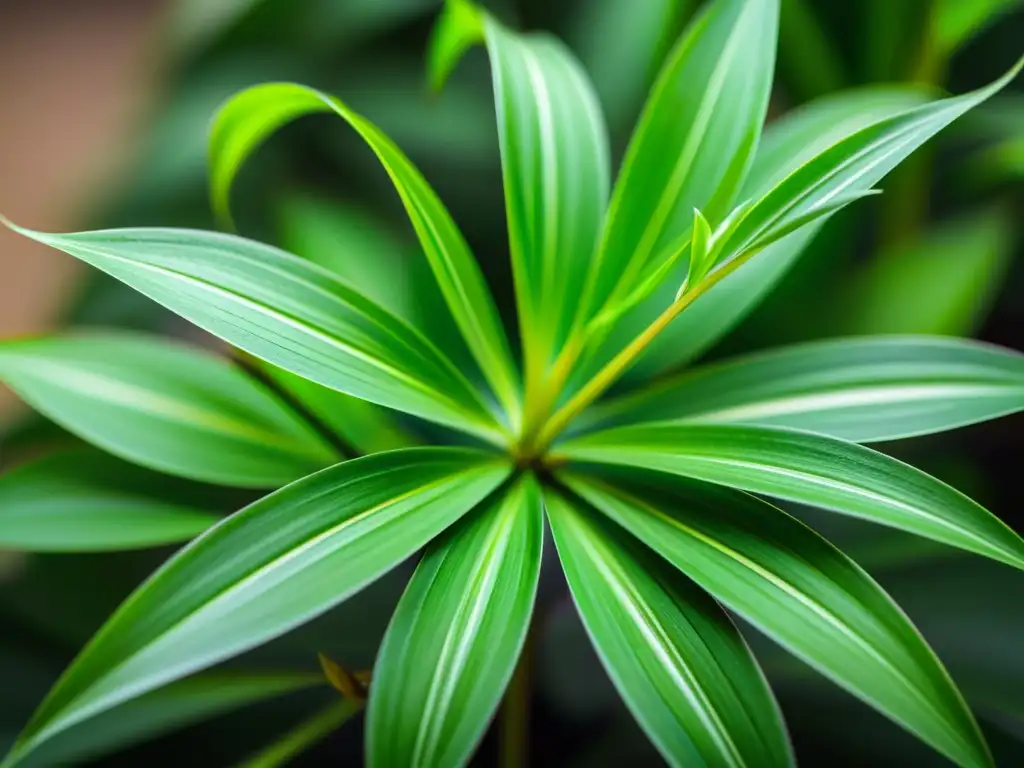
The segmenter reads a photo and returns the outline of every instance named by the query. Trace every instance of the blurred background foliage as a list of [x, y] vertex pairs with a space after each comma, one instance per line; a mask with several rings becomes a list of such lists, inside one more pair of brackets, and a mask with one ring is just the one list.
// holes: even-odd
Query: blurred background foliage
[[[163, 225], [214, 228], [206, 191], [206, 126], [218, 103], [244, 86], [272, 80], [297, 80], [339, 95], [388, 132], [426, 174], [464, 230], [506, 312], [512, 303], [493, 103], [486, 57], [475, 52], [440, 95], [427, 93], [423, 63], [425, 43], [440, 0], [179, 0], [171, 3], [150, 56], [161, 77], [144, 133], [118, 190], [91, 211], [89, 226]], [[1019, 83], [942, 134], [883, 184], [886, 193], [836, 215], [776, 290], [710, 356], [840, 334], [913, 333], [968, 335], [1020, 349], [1024, 344], [1024, 94]], [[350, 669], [368, 668], [409, 569], [400, 569], [317, 621], [214, 672], [174, 685], [61, 738], [35, 764], [139, 765], [172, 747], [196, 765], [234, 765], [336, 697], [319, 673], [315, 654], [322, 650]], [[897, 83], [920, 89], [962, 91], [992, 80], [1020, 54], [1024, 32], [1022, 0], [784, 0], [772, 118], [842, 89]], [[383, 276], [399, 307], [409, 281], [423, 279], [423, 261], [389, 180], [364, 145], [335, 119], [312, 118], [287, 127], [243, 171], [234, 205], [240, 233], [277, 244], [357, 278], [367, 270]], [[949, 666], [982, 720], [1001, 765], [1024, 765], [1024, 613], [1019, 609], [1024, 577], [1005, 568], [850, 520], [793, 510], [810, 517], [891, 590]], [[101, 555], [0, 555], [0, 749], [5, 748], [57, 675], [119, 601], [169, 553], [159, 550]], [[657, 758], [610, 689], [561, 583], [554, 577], [543, 584], [532, 728], [536, 765], [657, 765]], [[556, 32], [574, 48], [593, 78], [608, 119], [616, 161], [620, 158], [650, 82], [698, 0], [495, 0], [483, 4], [510, 24]], [[941, 760], [878, 716], [749, 631], [778, 693], [802, 763], [887, 765], [930, 765]], [[1019, 481], [1024, 425], [1019, 417], [899, 445], [890, 449], [975, 497], [1020, 530], [1024, 527]], [[196, 337], [162, 309], [103, 275], [91, 271], [62, 315], [64, 325], [122, 326]], [[1, 461], [8, 467], [44, 453], [88, 450], [53, 426], [31, 416], [5, 429]], [[204, 508], [227, 512], [250, 500], [242, 495], [156, 475], [138, 486], [148, 497], [202, 497]], [[307, 763], [360, 759], [359, 728], [343, 729], [305, 754]], [[392, 435], [361, 435], [372, 450], [394, 444]], [[138, 470], [93, 455], [117, 478]], [[486, 741], [479, 760], [488, 765], [492, 745]]]

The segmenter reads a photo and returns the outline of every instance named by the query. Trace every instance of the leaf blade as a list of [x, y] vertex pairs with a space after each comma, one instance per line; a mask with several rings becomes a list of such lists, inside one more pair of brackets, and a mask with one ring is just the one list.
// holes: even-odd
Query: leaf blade
[[626, 546], [565, 498], [546, 493], [548, 516], [559, 554], [576, 605], [603, 664], [637, 720], [670, 765], [791, 765], [793, 759], [777, 705], [747, 646], [720, 607], [698, 587], [636, 547]]
[[413, 225], [434, 275], [455, 320], [481, 370], [514, 423], [518, 417], [518, 376], [498, 313], [484, 278], [456, 224], [426, 180], [401, 151], [380, 129], [335, 98], [303, 86], [285, 83], [272, 83], [247, 89], [237, 94], [221, 107], [213, 121], [210, 138], [211, 196], [215, 210], [227, 219], [230, 188], [237, 170], [250, 154], [278, 128], [304, 115], [333, 112], [354, 128], [376, 154], [393, 182]]
[[133, 594], [111, 618], [53, 688], [19, 738], [9, 759], [13, 762], [46, 739], [111, 707], [275, 637], [323, 612], [406, 557], [488, 495], [507, 476], [509, 469], [484, 452], [465, 449], [407, 449], [345, 462], [289, 485], [226, 519], [176, 555]]
[[706, 366], [596, 407], [586, 424], [608, 426], [645, 421], [681, 421], [754, 424], [806, 430], [856, 442], [875, 442], [929, 434], [1024, 410], [1024, 356], [1015, 352], [961, 339], [898, 336], [813, 342], [749, 355]]
[[285, 483], [334, 462], [337, 455], [309, 427], [263, 386], [226, 361], [204, 351], [149, 335], [94, 331], [47, 338], [0, 342], [0, 378], [37, 410], [84, 439], [127, 460], [165, 472], [222, 484], [263, 487]]
[[544, 35], [515, 33], [464, 0], [449, 0], [436, 28], [430, 66], [436, 87], [472, 43], [484, 43], [490, 56], [499, 131], [510, 248], [528, 379], [542, 376], [565, 339], [574, 318], [578, 296], [599, 235], [610, 184], [609, 152], [603, 116], [590, 82], [570, 50], [557, 39]]
[[988, 766], [993, 762], [976, 722], [944, 668], [898, 607], [868, 575], [816, 534], [781, 511], [750, 496], [654, 473], [638, 473], [631, 479], [616, 475], [611, 484], [579, 475], [563, 476], [573, 489], [763, 631], [825, 675], [961, 765]]
[[1024, 540], [992, 514], [951, 487], [913, 467], [862, 446], [809, 433], [779, 429], [733, 425], [694, 425], [653, 424], [612, 429], [568, 442], [557, 451], [566, 458], [658, 470], [811, 505], [891, 526], [1004, 562], [1018, 568], [1024, 568]]
[[543, 521], [539, 486], [529, 476], [428, 549], [395, 612], [378, 655], [368, 707], [367, 761], [369, 765], [461, 765], [467, 762], [486, 729], [513, 672], [529, 626], [539, 575], [543, 537]]
[[103, 270], [203, 328], [255, 356], [331, 388], [497, 441], [495, 421], [477, 392], [449, 360], [415, 330], [321, 268], [275, 248], [238, 237], [193, 230], [155, 229], [116, 230], [57, 235], [16, 228], [20, 233], [64, 251]]
[[[176, 543], [196, 537], [219, 519], [215, 514], [141, 492], [102, 474], [92, 455], [75, 452], [53, 455], [18, 466], [0, 476], [0, 548], [39, 552], [86, 552], [123, 550]], [[122, 467], [116, 480], [124, 480]]]

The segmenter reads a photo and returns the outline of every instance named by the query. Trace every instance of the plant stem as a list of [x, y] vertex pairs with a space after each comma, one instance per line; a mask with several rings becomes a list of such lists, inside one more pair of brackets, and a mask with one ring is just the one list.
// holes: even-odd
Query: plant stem
[[500, 715], [499, 728], [500, 751], [499, 760], [499, 768], [524, 768], [528, 765], [529, 745], [530, 683], [532, 671], [533, 636], [531, 631], [528, 635], [515, 671], [507, 689]]
[[757, 251], [751, 251], [733, 259], [712, 272], [702, 281], [681, 296], [664, 311], [639, 335], [608, 363], [558, 411], [547, 422], [542, 429], [536, 442], [539, 450], [543, 450], [568, 426], [570, 422], [599, 397], [629, 369], [639, 356], [662, 331], [689, 305], [753, 256]]
[[237, 768], [273, 768], [284, 765], [297, 755], [328, 735], [362, 709], [362, 704], [346, 700], [342, 700], [331, 705], [295, 727], [262, 751], [240, 764]]

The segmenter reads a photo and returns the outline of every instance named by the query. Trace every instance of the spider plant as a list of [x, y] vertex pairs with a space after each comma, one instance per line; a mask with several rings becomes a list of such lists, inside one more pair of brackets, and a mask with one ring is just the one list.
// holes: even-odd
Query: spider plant
[[[567, 48], [550, 36], [514, 33], [467, 0], [450, 0], [439, 19], [429, 54], [430, 79], [439, 88], [467, 50], [484, 44], [493, 70], [521, 366], [468, 244], [427, 181], [385, 134], [338, 99], [299, 85], [272, 83], [238, 93], [215, 116], [210, 145], [212, 200], [225, 222], [232, 180], [247, 157], [279, 127], [307, 113], [334, 113], [355, 129], [381, 161], [403, 202], [434, 278], [411, 286], [428, 313], [402, 305], [384, 276], [348, 280], [281, 250], [234, 235], [175, 229], [129, 229], [53, 235], [10, 226], [105, 271], [237, 348], [242, 367], [195, 349], [122, 332], [7, 341], [0, 348], [0, 377], [40, 412], [109, 452], [152, 469], [227, 486], [280, 489], [207, 528], [210, 518], [171, 504], [139, 511], [98, 506], [70, 519], [63, 506], [25, 515], [15, 503], [0, 511], [2, 543], [30, 548], [122, 547], [182, 540], [202, 531], [128, 598], [57, 682], [3, 762], [8, 767], [71, 727], [270, 640], [328, 610], [421, 549], [425, 551], [391, 620], [368, 687], [365, 752], [370, 766], [466, 764], [508, 689], [505, 754], [523, 755], [517, 736], [528, 666], [513, 680], [531, 624], [547, 524], [578, 610], [612, 682], [651, 741], [672, 765], [786, 765], [794, 760], [778, 706], [728, 610], [961, 766], [990, 766], [990, 753], [970, 711], [944, 667], [899, 608], [865, 571], [820, 536], [761, 497], [773, 497], [873, 521], [1024, 569], [1024, 541], [985, 509], [935, 478], [864, 445], [941, 431], [1024, 409], [1024, 357], [1012, 351], [957, 339], [901, 337], [839, 340], [771, 351], [677, 374], [661, 375], [723, 333], [754, 305], [831, 214], [877, 191], [873, 185], [923, 142], [1011, 81], [1021, 66], [979, 91], [927, 103], [917, 96], [830, 100], [763, 130], [774, 66], [779, 0], [712, 0], [689, 24], [656, 81], [613, 186], [601, 113], [586, 77]], [[383, 424], [403, 447], [371, 452], [364, 441]], [[319, 732], [341, 721], [336, 712], [311, 724]], [[342, 689], [354, 685], [328, 664]]]

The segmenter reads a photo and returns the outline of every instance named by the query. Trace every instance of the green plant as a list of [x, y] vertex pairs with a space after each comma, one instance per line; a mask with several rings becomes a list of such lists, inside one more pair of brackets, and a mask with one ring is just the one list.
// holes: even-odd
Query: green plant
[[[778, 0], [714, 0], [691, 23], [660, 73], [613, 188], [597, 100], [571, 54], [553, 38], [513, 33], [464, 0], [450, 0], [435, 31], [430, 57], [431, 81], [438, 87], [470, 47], [486, 44], [493, 68], [522, 366], [519, 371], [496, 306], [466, 243], [432, 188], [388, 137], [341, 101], [299, 85], [271, 84], [245, 90], [222, 107], [213, 124], [210, 153], [213, 206], [226, 222], [231, 184], [240, 165], [277, 127], [309, 113], [334, 112], [352, 126], [379, 157], [402, 199], [436, 281], [412, 284], [413, 302], [378, 270], [339, 276], [303, 259], [241, 237], [188, 230], [134, 229], [58, 235], [13, 228], [104, 270], [237, 348], [242, 369], [205, 353], [134, 335], [98, 333], [3, 343], [0, 377], [43, 414], [113, 454], [164, 472], [228, 486], [284, 487], [213, 526], [171, 559], [124, 603], [53, 688], [3, 763], [9, 766], [74, 726], [280, 635], [332, 607], [423, 547], [427, 548], [386, 633], [369, 688], [366, 752], [371, 765], [453, 765], [467, 762], [497, 708], [526, 642], [539, 575], [545, 516], [582, 618], [611, 678], [649, 738], [672, 764], [788, 764], [792, 755], [780, 714], [755, 661], [717, 599], [815, 668], [962, 766], [992, 764], [984, 739], [951, 679], [902, 612], [867, 574], [817, 534], [753, 494], [762, 494], [864, 518], [1024, 569], [1024, 540], [951, 486], [861, 444], [931, 433], [1024, 409], [1024, 357], [965, 340], [900, 337], [828, 342], [774, 351], [646, 383], [705, 348], [757, 303], [829, 215], [874, 192], [873, 185], [929, 137], [1006, 85], [1022, 66], [980, 91], [925, 104], [916, 94], [857, 95], [776, 123], [761, 137], [775, 57]], [[0, 542], [32, 549], [97, 548], [104, 529], [111, 548], [187, 539], [208, 522], [189, 507], [128, 503], [113, 522], [105, 504], [84, 505], [71, 526], [64, 507], [49, 505], [38, 472], [29, 467], [6, 476], [3, 490], [17, 501], [0, 509]], [[523, 673], [509, 688], [503, 743], [509, 761], [522, 754]], [[268, 754], [286, 756], [355, 710], [336, 705]], [[399, 448], [366, 455], [365, 442], [385, 427]]]

